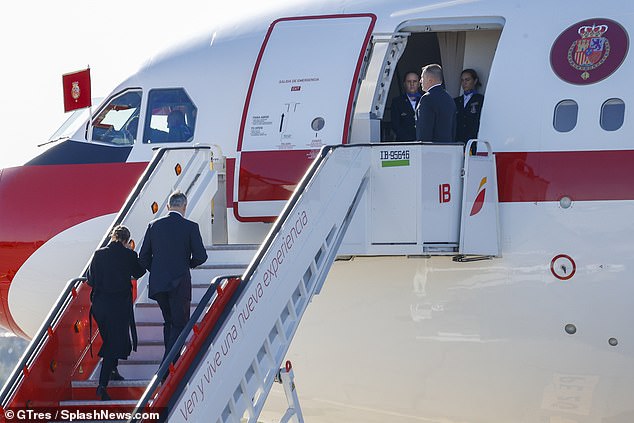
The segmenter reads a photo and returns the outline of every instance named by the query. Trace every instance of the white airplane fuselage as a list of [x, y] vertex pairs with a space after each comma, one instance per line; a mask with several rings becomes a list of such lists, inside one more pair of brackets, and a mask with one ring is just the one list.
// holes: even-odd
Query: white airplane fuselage
[[[98, 115], [111, 100], [130, 90], [140, 92], [138, 135], [132, 144], [117, 145], [94, 141], [90, 124], [22, 168], [5, 169], [0, 175], [0, 192], [26, 202], [22, 190], [6, 186], [24, 180], [45, 192], [63, 189], [50, 177], [60, 170], [75, 194], [59, 198], [54, 229], [33, 203], [24, 217], [4, 206], [0, 231], [8, 288], [2, 294], [4, 326], [28, 338], [34, 335], [56, 295], [85, 264], [158, 144], [143, 142], [142, 130], [150, 118], [149, 97], [152, 90], [182, 88], [196, 106], [193, 140], [159, 146], [214, 144], [227, 159], [227, 239], [229, 243], [259, 243], [269, 228], [275, 199], [257, 216], [257, 198], [236, 212], [242, 199], [239, 143], [254, 134], [247, 107], [267, 98], [251, 98], [256, 71], [265, 69], [267, 49], [280, 42], [270, 27], [278, 18], [372, 16], [370, 49], [361, 43], [353, 54], [364, 59], [358, 79], [348, 82], [355, 104], [341, 136], [322, 140], [323, 144], [379, 143], [388, 132], [380, 127], [389, 117], [375, 95], [386, 58], [378, 40], [386, 34], [407, 33], [410, 39], [397, 72], [401, 77], [420, 56], [442, 59], [448, 91], [456, 97], [461, 68], [477, 68], [484, 83], [485, 102], [478, 138], [488, 141], [497, 157], [499, 208], [500, 256], [484, 261], [455, 262], [449, 254], [368, 255], [340, 253], [348, 257], [335, 263], [321, 293], [314, 298], [297, 332], [290, 351], [305, 420], [312, 422], [624, 423], [634, 421], [634, 398], [633, 271], [634, 157], [629, 83], [634, 67], [626, 37], [634, 28], [634, 9], [619, 2], [535, 2], [471, 0], [442, 2], [378, 1], [307, 2], [255, 20], [218, 27], [198, 39], [156, 57], [111, 92], [94, 114]], [[578, 28], [594, 26], [598, 55], [585, 65], [556, 43], [571, 47], [584, 37]], [[319, 52], [309, 66], [314, 72], [300, 77], [325, 80], [330, 65], [344, 59]], [[270, 422], [286, 406], [282, 391], [274, 390], [261, 420]], [[314, 39], [337, 46], [314, 18]], [[307, 60], [310, 52], [291, 51], [279, 60]], [[571, 104], [575, 119], [567, 118], [559, 127], [560, 109]], [[116, 172], [120, 193], [102, 179]], [[328, 94], [315, 100], [326, 111], [334, 97]], [[426, 34], [436, 34], [440, 48], [429, 46]], [[383, 223], [402, 230], [397, 219]], [[102, 181], [92, 193], [90, 179]], [[296, 85], [308, 91], [310, 80]], [[270, 124], [283, 133], [281, 121]], [[457, 46], [460, 52], [451, 56], [447, 51]], [[395, 77], [392, 89], [394, 93], [401, 79]]]

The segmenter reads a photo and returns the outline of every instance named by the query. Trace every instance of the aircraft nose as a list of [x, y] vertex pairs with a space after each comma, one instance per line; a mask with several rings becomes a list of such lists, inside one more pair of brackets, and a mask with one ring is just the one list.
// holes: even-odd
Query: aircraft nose
[[79, 275], [119, 209], [146, 166], [146, 162], [123, 164], [119, 162], [95, 163], [49, 163], [31, 164], [3, 169], [0, 178], [0, 325], [18, 335], [28, 338], [36, 333], [58, 295], [69, 280]]
[[11, 315], [8, 300], [11, 283], [22, 261], [23, 246], [10, 234], [10, 217], [11, 215], [10, 208], [17, 206], [13, 203], [7, 175], [10, 173], [11, 169], [0, 169], [0, 205], [0, 326], [22, 337], [27, 337]]

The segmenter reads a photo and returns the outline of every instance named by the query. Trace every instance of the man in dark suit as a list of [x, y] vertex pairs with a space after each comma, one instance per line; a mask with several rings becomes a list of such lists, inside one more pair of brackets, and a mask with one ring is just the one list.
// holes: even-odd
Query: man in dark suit
[[207, 254], [204, 247], [198, 224], [184, 218], [187, 202], [186, 195], [179, 191], [170, 194], [168, 202], [168, 215], [150, 222], [145, 234], [139, 256], [140, 264], [150, 272], [149, 281], [149, 297], [157, 301], [164, 318], [164, 328], [163, 332], [165, 348], [163, 361], [190, 318], [191, 293], [192, 294], [190, 269], [204, 263], [207, 259]]
[[391, 125], [396, 137], [396, 141], [412, 141], [416, 140], [415, 114], [416, 107], [422, 94], [418, 91], [420, 78], [416, 72], [406, 72], [403, 82], [405, 93], [393, 99], [391, 105]]
[[453, 99], [441, 85], [443, 81], [442, 72], [442, 68], [436, 64], [431, 64], [422, 68], [421, 77], [421, 84], [422, 88], [425, 93], [421, 98], [417, 107], [416, 120], [416, 130], [417, 140], [423, 141], [442, 142], [451, 142], [455, 141], [456, 122], [456, 107]]

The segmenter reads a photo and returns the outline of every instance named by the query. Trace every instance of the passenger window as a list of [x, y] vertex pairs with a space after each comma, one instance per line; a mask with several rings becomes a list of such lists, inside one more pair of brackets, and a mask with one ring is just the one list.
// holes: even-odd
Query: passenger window
[[96, 141], [118, 145], [129, 145], [133, 144], [136, 138], [138, 126], [142, 92], [143, 91], [137, 90], [125, 92], [112, 99], [108, 105], [103, 108], [92, 122], [92, 141]]
[[563, 100], [555, 106], [553, 122], [554, 129], [560, 132], [569, 132], [576, 126], [578, 113], [578, 104], [573, 100]]
[[144, 143], [188, 142], [193, 139], [197, 109], [183, 88], [177, 89], [156, 89], [149, 92], [147, 115], [143, 139]]
[[614, 98], [604, 102], [601, 108], [600, 122], [601, 128], [607, 131], [614, 131], [620, 129], [624, 121], [625, 103], [620, 99]]

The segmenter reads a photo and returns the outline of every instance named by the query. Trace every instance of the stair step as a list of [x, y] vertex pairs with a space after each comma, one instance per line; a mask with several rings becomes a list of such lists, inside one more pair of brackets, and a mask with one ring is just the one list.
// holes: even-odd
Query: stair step
[[[151, 379], [125, 379], [127, 380], [115, 381], [110, 381], [108, 385], [108, 390], [112, 387], [146, 387], [149, 383]], [[98, 380], [87, 379], [89, 380], [73, 381], [71, 383], [72, 388], [96, 388], [98, 385]]]
[[207, 264], [207, 263], [198, 266], [192, 270], [195, 272], [199, 270], [220, 269], [246, 269], [249, 263], [231, 263]]
[[120, 361], [118, 366], [119, 372], [127, 378], [132, 379], [151, 379], [158, 369], [162, 360], [158, 359], [137, 359], [133, 357], [139, 352], [133, 352], [130, 359]]
[[204, 264], [192, 270], [192, 281], [196, 284], [203, 284], [209, 286], [214, 279], [219, 276], [225, 276], [242, 275], [245, 271], [247, 267], [247, 264], [237, 264], [233, 263], [231, 264], [223, 265], [211, 264]]
[[[163, 323], [162, 314], [158, 305], [155, 301], [147, 299], [135, 304], [135, 312], [137, 329], [139, 340], [137, 351], [132, 353], [128, 360], [120, 360], [118, 367], [120, 372], [127, 380], [109, 382], [108, 391], [113, 401], [100, 401], [96, 396], [96, 390], [98, 383], [99, 366], [93, 373], [90, 380], [72, 382], [72, 400], [61, 402], [61, 405], [81, 407], [93, 407], [122, 410], [126, 407], [133, 407], [146, 388], [150, 380], [158, 369], [164, 352], [163, 337]], [[210, 257], [207, 262], [192, 271], [192, 304], [189, 312], [193, 313], [203, 295], [209, 289], [211, 281], [218, 275], [236, 275], [244, 272], [260, 245], [231, 245], [211, 246], [206, 248]]]
[[161, 331], [161, 336], [157, 339], [147, 340], [143, 338], [139, 339], [137, 350], [134, 355], [145, 360], [161, 360], [163, 356], [164, 352], [164, 344], [162, 336], [162, 328]]
[[[157, 302], [152, 302], [148, 303], [135, 303], [135, 320], [141, 322], [163, 322], [162, 313]], [[190, 309], [190, 316], [194, 311], [198, 304], [192, 302]]]
[[[210, 274], [193, 273], [192, 278], [193, 278], [192, 285], [192, 303], [197, 304], [207, 291], [211, 285], [212, 280], [217, 276], [222, 275], [222, 276], [229, 275], [242, 275], [246, 267], [240, 268], [232, 268], [228, 271], [226, 271]], [[157, 302], [144, 296], [137, 300], [136, 305], [146, 304], [144, 305], [150, 304], [157, 305]]]
[[258, 244], [216, 244], [218, 245], [206, 246], [206, 250], [208, 254], [207, 264], [237, 262], [248, 263], [252, 260], [260, 245]]
[[204, 283], [200, 282], [202, 283], [192, 283], [192, 289], [203, 289], [205, 290], [209, 288], [211, 284], [209, 283]]
[[[110, 381], [107, 388], [109, 394], [113, 400], [135, 400], [141, 397], [150, 381], [149, 379], [131, 379], [120, 381]], [[71, 383], [72, 389], [72, 400], [77, 401], [93, 401], [97, 398], [96, 393], [96, 389], [98, 385], [98, 380], [87, 380], [83, 381], [74, 381]]]
[[[142, 302], [138, 302], [135, 304], [135, 308], [139, 309], [150, 310], [158, 310], [159, 314], [160, 312], [160, 308], [157, 302], [147, 302], [149, 303]], [[190, 312], [193, 312], [198, 305], [198, 302], [195, 302], [193, 300], [190, 306]], [[160, 321], [161, 323], [163, 322], [162, 318], [162, 314], [159, 316], [161, 317]], [[153, 319], [149, 321], [159, 321], [159, 319]], [[143, 319], [140, 320], [143, 321]]]
[[118, 400], [102, 401], [98, 399], [92, 400], [74, 400], [60, 401], [60, 407], [93, 407], [101, 409], [103, 408], [112, 409], [126, 410], [128, 411], [132, 410], [138, 401], [137, 399], [127, 400]]
[[260, 244], [216, 244], [212, 245], [208, 245], [204, 247], [208, 251], [251, 251], [255, 252], [259, 248]]
[[136, 322], [136, 326], [139, 340], [144, 340], [161, 341], [162, 343], [163, 337], [163, 324], [162, 319], [161, 321], [151, 322], [148, 321]]

